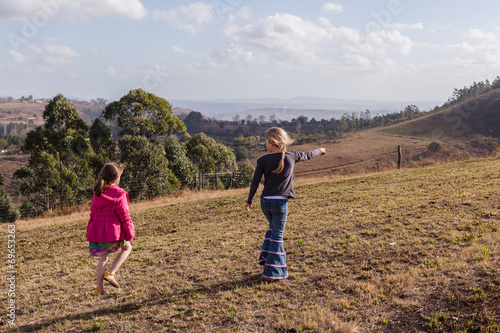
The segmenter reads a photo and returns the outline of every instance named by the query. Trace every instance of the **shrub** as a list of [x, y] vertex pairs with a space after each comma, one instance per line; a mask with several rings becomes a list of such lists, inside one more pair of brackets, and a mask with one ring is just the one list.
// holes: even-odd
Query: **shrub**
[[0, 222], [14, 222], [18, 219], [20, 218], [20, 212], [12, 206], [10, 196], [4, 191], [0, 191]]
[[428, 150], [431, 152], [436, 152], [442, 150], [443, 148], [441, 144], [435, 141], [434, 141], [428, 146]]

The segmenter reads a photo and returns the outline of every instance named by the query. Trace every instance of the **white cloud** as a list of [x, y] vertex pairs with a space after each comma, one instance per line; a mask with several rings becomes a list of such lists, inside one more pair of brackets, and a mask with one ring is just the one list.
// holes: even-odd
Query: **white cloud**
[[402, 35], [399, 31], [390, 31], [382, 30], [370, 35], [369, 39], [373, 38], [381, 41], [380, 46], [389, 47], [398, 53], [403, 55], [407, 55], [411, 53], [412, 49], [412, 44], [411, 39], [407, 37]]
[[228, 23], [231, 23], [235, 21], [236, 19], [241, 18], [246, 19], [250, 17], [251, 15], [251, 11], [249, 7], [245, 6], [243, 6], [237, 10], [230, 12], [229, 16], [228, 17]]
[[352, 67], [359, 67], [364, 68], [369, 67], [372, 65], [372, 61], [366, 57], [363, 56], [359, 54], [352, 53], [348, 53], [348, 54], [343, 55], [341, 59], [346, 64]]
[[122, 16], [136, 20], [140, 20], [146, 17], [147, 11], [139, 0], [122, 0], [118, 1], [114, 0], [76, 0], [66, 1], [65, 9], [66, 8], [83, 16], [99, 17], [106, 16]]
[[192, 60], [190, 63], [185, 62], [184, 68], [191, 72], [195, 69], [202, 70], [207, 70], [228, 68], [229, 67], [240, 68], [244, 71], [250, 66], [268, 64], [268, 57], [262, 53], [257, 53], [253, 51], [245, 50], [239, 45], [232, 43], [227, 43], [218, 47], [208, 55], [185, 50], [177, 46], [173, 46], [174, 51], [184, 56], [185, 61], [189, 61], [186, 59], [191, 56]]
[[500, 51], [500, 42], [497, 36], [492, 32], [484, 32], [478, 29], [470, 29], [468, 33], [463, 37], [470, 40], [470, 43], [465, 41], [460, 43], [449, 45], [443, 45], [442, 48], [445, 51], [461, 53], [467, 53], [476, 55], [477, 59], [481, 59], [485, 60], [489, 54], [498, 54]]
[[424, 27], [423, 23], [419, 22], [419, 23], [410, 24], [396, 23], [390, 25], [384, 28], [408, 29], [409, 30], [423, 30], [424, 28]]
[[118, 1], [114, 0], [50, 0], [42, 1], [20, 0], [14, 1], [0, 1], [0, 19], [26, 19], [40, 22], [44, 22], [56, 16], [60, 16], [66, 19], [69, 19], [107, 16], [114, 17], [125, 17], [137, 20], [140, 20], [146, 17], [147, 11], [139, 0], [122, 0]]
[[109, 66], [103, 71], [107, 74], [111, 76], [115, 76], [117, 73], [116, 69], [112, 66]]
[[480, 41], [492, 43], [498, 43], [498, 39], [496, 35], [494, 33], [488, 32], [484, 32], [478, 29], [470, 29], [468, 34], [466, 36], [467, 38]]
[[318, 55], [321, 51], [321, 44], [331, 40], [331, 36], [325, 28], [321, 27], [314, 23], [293, 15], [280, 13], [263, 19], [254, 24], [250, 24], [240, 28], [233, 25], [229, 26], [225, 31], [226, 35], [235, 41], [248, 43], [268, 52], [279, 58], [292, 60], [301, 63], [325, 63]]
[[8, 52], [12, 59], [15, 63], [22, 63], [26, 62], [26, 58], [24, 55], [17, 51], [13, 50], [9, 50]]
[[445, 45], [443, 46], [443, 50], [447, 51], [456, 52], [473, 53], [476, 52], [476, 48], [468, 43], [464, 42], [463, 43], [451, 45]]
[[214, 14], [213, 5], [198, 2], [196, 3], [192, 3], [187, 6], [180, 6], [175, 9], [167, 11], [155, 10], [153, 12], [153, 17], [156, 19], [163, 19], [176, 28], [182, 30], [186, 31], [194, 36], [201, 31], [203, 25], [212, 22], [214, 18]]
[[281, 61], [290, 61], [303, 64], [314, 65], [327, 65], [335, 63], [335, 53], [339, 51], [344, 52], [337, 58], [349, 66], [381, 66], [392, 63], [388, 54], [392, 52], [404, 55], [410, 54], [413, 48], [410, 38], [404, 36], [398, 31], [379, 30], [363, 36], [356, 30], [346, 27], [334, 27], [329, 20], [323, 17], [319, 19], [319, 24], [312, 22], [290, 14], [279, 13], [240, 28], [231, 24], [225, 31], [226, 35], [237, 42], [250, 44], [262, 50]]
[[252, 51], [248, 51], [244, 50], [241, 46], [230, 43], [221, 46], [211, 53], [209, 57], [212, 63], [217, 64], [224, 65], [244, 66], [256, 64], [263, 64], [267, 63], [267, 57], [261, 53], [256, 54]]
[[322, 7], [322, 13], [343, 12], [343, 6], [339, 4], [335, 4], [331, 2], [326, 2]]
[[78, 56], [78, 53], [69, 47], [64, 46], [52, 45], [45, 45], [40, 53], [41, 58], [48, 64], [56, 65], [57, 64], [69, 64], [73, 62], [72, 59]]
[[177, 46], [173, 46], [172, 49], [176, 52], [180, 54], [185, 54], [186, 52], [184, 50]]
[[20, 52], [12, 50], [9, 51], [9, 53], [15, 62], [30, 62], [36, 60], [37, 58], [42, 60], [46, 65], [52, 65], [71, 64], [74, 58], [78, 57], [78, 53], [70, 47], [54, 44], [56, 40], [50, 40], [45, 42], [41, 47], [33, 43], [26, 44], [27, 49], [31, 52], [31, 56], [21, 54]]
[[32, 16], [36, 11], [41, 9], [40, 5], [36, 1], [26, 0], [19, 0], [15, 1], [0, 1], [0, 19], [19, 19], [24, 18], [27, 16]]
[[114, 55], [112, 54], [110, 54], [106, 52], [100, 51], [94, 48], [92, 49], [92, 53], [101, 57], [105, 58], [109, 58], [113, 59], [114, 57]]

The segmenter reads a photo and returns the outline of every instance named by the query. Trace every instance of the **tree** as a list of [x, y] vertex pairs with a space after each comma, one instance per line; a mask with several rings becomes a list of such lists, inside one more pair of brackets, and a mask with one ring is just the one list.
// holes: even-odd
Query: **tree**
[[193, 164], [187, 156], [187, 150], [185, 145], [177, 140], [175, 136], [170, 136], [164, 143], [165, 155], [169, 162], [169, 167], [182, 184], [189, 186], [194, 188], [196, 185], [198, 172], [198, 168]]
[[191, 138], [186, 145], [187, 151], [187, 155], [198, 167], [202, 171], [206, 173], [221, 172], [226, 172], [230, 167], [235, 168], [236, 166], [236, 158], [229, 148], [223, 145], [218, 143], [213, 139], [207, 136], [203, 133], [199, 133]]
[[0, 150], [3, 150], [8, 144], [7, 140], [2, 136], [1, 138], [0, 136]]
[[248, 187], [251, 183], [255, 169], [251, 163], [247, 160], [246, 160], [238, 166], [237, 179], [237, 187], [240, 188]]
[[187, 124], [197, 124], [202, 123], [204, 119], [202, 113], [200, 112], [195, 111], [191, 111], [186, 117], [183, 121]]
[[10, 197], [4, 190], [0, 191], [0, 222], [13, 222], [20, 218], [20, 214], [18, 210], [13, 207], [11, 201]]
[[249, 152], [247, 148], [243, 146], [239, 146], [234, 149], [234, 153], [238, 161], [248, 159], [249, 155]]
[[111, 129], [103, 122], [102, 122], [100, 118], [96, 118], [93, 122], [89, 132], [89, 136], [90, 142], [95, 153], [110, 157], [114, 155], [116, 144], [115, 140], [113, 140], [112, 133]]
[[22, 149], [31, 155], [27, 166], [23, 166], [14, 173], [14, 177], [24, 180], [20, 189], [22, 194], [31, 195], [34, 204], [40, 206], [45, 210], [50, 209], [57, 205], [63, 206], [67, 204], [73, 204], [78, 200], [82, 198], [81, 194], [88, 190], [92, 186], [94, 179], [94, 175], [89, 165], [89, 160], [94, 155], [88, 139], [88, 127], [78, 114], [76, 106], [68, 101], [62, 94], [58, 94], [46, 105], [43, 115], [45, 122], [43, 127], [39, 126], [28, 133]]
[[421, 114], [419, 108], [415, 105], [407, 105], [404, 110], [403, 113], [404, 117], [405, 117], [408, 119], [413, 119], [415, 115]]
[[119, 135], [138, 135], [150, 138], [157, 136], [163, 137], [172, 133], [186, 131], [186, 126], [178, 117], [173, 114], [171, 104], [164, 99], [140, 89], [132, 90], [118, 101], [113, 102], [106, 106], [103, 112], [102, 117], [107, 120], [114, 120], [121, 129]]
[[90, 167], [92, 168], [94, 175], [98, 176], [97, 175], [104, 165], [107, 162], [115, 159], [115, 155], [116, 143], [112, 136], [112, 132], [111, 128], [106, 125], [100, 118], [96, 118], [93, 122], [90, 128], [89, 133], [89, 138], [94, 154], [90, 160]]
[[168, 163], [163, 146], [158, 142], [149, 140], [142, 136], [125, 135], [120, 139], [118, 143], [121, 154], [121, 161], [126, 164], [121, 178], [123, 187], [128, 191], [131, 198], [138, 199], [149, 198], [168, 194], [172, 191], [180, 188], [180, 182], [168, 167]]

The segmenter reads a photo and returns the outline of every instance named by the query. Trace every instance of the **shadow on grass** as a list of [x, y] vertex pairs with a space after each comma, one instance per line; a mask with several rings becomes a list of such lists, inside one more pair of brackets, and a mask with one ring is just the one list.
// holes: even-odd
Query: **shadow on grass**
[[105, 315], [132, 312], [142, 308], [165, 304], [175, 301], [176, 297], [184, 298], [198, 293], [213, 294], [223, 291], [228, 291], [243, 287], [253, 287], [265, 283], [269, 283], [259, 274], [246, 277], [239, 280], [221, 282], [210, 286], [187, 290], [183, 290], [176, 293], [167, 294], [164, 296], [154, 296], [147, 300], [139, 304], [133, 303], [121, 303], [117, 305], [94, 311], [90, 311], [51, 319], [39, 323], [24, 325], [13, 328], [6, 332], [33, 332], [50, 326], [60, 321], [67, 320], [71, 321], [76, 320], [88, 320], [94, 318], [99, 315]]

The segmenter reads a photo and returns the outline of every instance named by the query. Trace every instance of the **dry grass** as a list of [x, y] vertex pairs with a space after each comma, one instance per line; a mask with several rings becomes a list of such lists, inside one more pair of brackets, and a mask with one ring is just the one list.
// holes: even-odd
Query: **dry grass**
[[[195, 200], [216, 198], [222, 196], [234, 195], [249, 191], [246, 189], [230, 189], [232, 190], [220, 191], [189, 191], [187, 190], [180, 192], [176, 195], [158, 198], [151, 200], [135, 202], [130, 203], [130, 210], [137, 213], [141, 211], [153, 208], [157, 208], [166, 206]], [[25, 220], [18, 220], [16, 223], [18, 230], [27, 230], [57, 224], [65, 223], [69, 221], [84, 220], [89, 218], [90, 204], [91, 203], [71, 208], [71, 212], [66, 214], [62, 214], [59, 212], [54, 212], [45, 217]], [[5, 231], [8, 226], [0, 224], [0, 231]]]
[[[137, 232], [132, 253], [117, 275], [123, 287], [118, 290], [109, 288], [105, 297], [92, 297], [96, 259], [89, 257], [85, 240], [86, 212], [73, 219], [41, 222], [35, 227], [19, 221], [16, 237], [17, 275], [17, 327], [2, 326], [4, 331], [79, 332], [85, 331], [126, 332], [455, 332], [494, 332], [500, 329], [500, 288], [499, 180], [500, 158], [489, 158], [351, 177], [313, 179], [296, 185], [297, 198], [290, 201], [289, 217], [284, 239], [290, 275], [288, 280], [271, 283], [261, 279], [261, 267], [256, 263], [262, 238], [267, 227], [257, 201], [250, 213], [243, 211], [247, 190], [218, 193], [195, 193], [130, 208]], [[2, 292], [0, 300], [4, 305], [8, 294]], [[5, 276], [8, 268], [3, 265], [0, 272]]]

